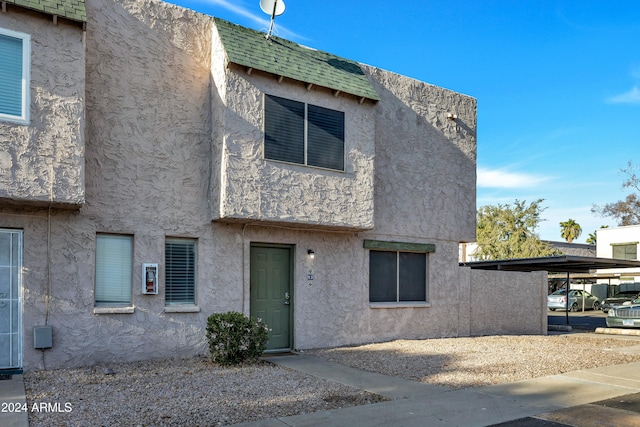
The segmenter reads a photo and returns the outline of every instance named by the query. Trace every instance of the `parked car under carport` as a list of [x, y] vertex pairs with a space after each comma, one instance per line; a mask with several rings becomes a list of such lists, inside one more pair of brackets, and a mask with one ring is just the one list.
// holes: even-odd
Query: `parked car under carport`
[[623, 327], [621, 328], [630, 327], [640, 327], [640, 299], [635, 299], [632, 304], [628, 305], [615, 306], [610, 308], [606, 320], [607, 327]]
[[601, 308], [604, 313], [608, 312], [610, 308], [616, 305], [621, 305], [627, 302], [629, 303], [636, 299], [640, 298], [640, 291], [636, 290], [628, 290], [619, 292], [612, 296], [604, 299], [601, 304]]
[[576, 311], [584, 309], [587, 310], [600, 310], [600, 304], [597, 298], [588, 292], [581, 290], [576, 290], [574, 289], [569, 291], [569, 301], [567, 305], [566, 289], [560, 289], [547, 297], [547, 308], [553, 312], [557, 309], [564, 310], [568, 308], [571, 311]]

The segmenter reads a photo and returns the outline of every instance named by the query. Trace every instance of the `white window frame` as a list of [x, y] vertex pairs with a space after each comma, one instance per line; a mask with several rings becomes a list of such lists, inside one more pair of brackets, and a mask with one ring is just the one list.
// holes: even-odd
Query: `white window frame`
[[[94, 299], [96, 307], [130, 307], [132, 304], [132, 286], [133, 282], [132, 278], [133, 268], [133, 264], [134, 240], [132, 235], [101, 233], [97, 233], [96, 238], [95, 283], [95, 290]], [[128, 301], [124, 300], [120, 301], [104, 301], [101, 297], [104, 291], [98, 290], [99, 286], [109, 286], [111, 282], [108, 282], [108, 278], [104, 278], [102, 273], [99, 269], [99, 256], [103, 256], [106, 254], [99, 254], [98, 247], [98, 241], [102, 238], [109, 238], [127, 240], [130, 244], [130, 252], [128, 253], [127, 266], [122, 265], [123, 271], [119, 275], [122, 281], [115, 284], [123, 290], [122, 295], [128, 295]]]
[[[198, 249], [197, 240], [189, 238], [179, 238], [167, 237], [165, 240], [165, 271], [164, 275], [165, 283], [165, 308], [169, 308], [179, 306], [196, 306], [197, 302], [197, 265], [198, 255], [197, 253]], [[194, 258], [193, 261], [193, 302], [171, 302], [167, 301], [167, 292], [169, 277], [167, 273], [168, 263], [166, 251], [166, 247], [167, 243], [171, 243], [176, 244], [176, 243], [189, 244], [193, 245]]]
[[2, 35], [13, 38], [20, 39], [22, 43], [22, 70], [21, 91], [22, 95], [21, 104], [21, 110], [22, 114], [19, 116], [3, 113], [0, 112], [0, 120], [23, 124], [28, 124], [30, 119], [30, 74], [31, 52], [31, 35], [1, 28], [0, 29], [0, 35]]

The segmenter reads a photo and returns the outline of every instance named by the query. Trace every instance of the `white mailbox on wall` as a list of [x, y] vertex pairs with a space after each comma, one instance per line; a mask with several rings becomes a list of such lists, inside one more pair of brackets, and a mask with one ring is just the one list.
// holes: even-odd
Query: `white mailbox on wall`
[[142, 263], [142, 294], [158, 294], [158, 263]]

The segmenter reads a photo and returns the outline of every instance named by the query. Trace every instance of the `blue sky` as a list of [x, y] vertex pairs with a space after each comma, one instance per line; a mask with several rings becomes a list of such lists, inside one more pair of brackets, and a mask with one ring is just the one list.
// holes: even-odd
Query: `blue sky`
[[[620, 171], [630, 160], [640, 165], [640, 1], [468, 0], [430, 1], [425, 0], [365, 1], [323, 0], [285, 0], [285, 13], [276, 18], [274, 34], [311, 47], [401, 74], [472, 96], [478, 100], [478, 205], [512, 204], [516, 199], [529, 202], [543, 198], [543, 221], [537, 231], [542, 239], [561, 240], [559, 222], [572, 218], [582, 226], [583, 232], [577, 241], [582, 242], [601, 225], [616, 226], [615, 220], [592, 215], [591, 206], [622, 200], [630, 190], [620, 188], [625, 177]], [[269, 26], [269, 17], [260, 10], [259, 0], [173, 0], [172, 3], [265, 32]]]

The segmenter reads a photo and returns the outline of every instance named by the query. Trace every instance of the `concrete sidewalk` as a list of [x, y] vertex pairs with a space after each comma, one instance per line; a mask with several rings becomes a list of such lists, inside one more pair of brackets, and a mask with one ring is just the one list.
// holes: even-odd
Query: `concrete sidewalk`
[[[309, 356], [291, 355], [267, 358], [272, 363], [382, 395], [393, 400], [386, 402], [240, 424], [245, 427], [321, 426], [466, 426], [488, 426], [548, 413], [630, 394], [640, 393], [640, 362], [602, 368], [597, 368], [529, 380], [470, 389], [454, 390], [354, 369]], [[604, 419], [601, 424], [594, 424], [592, 411], [584, 411], [584, 420], [577, 419], [573, 425], [614, 425], [611, 418]], [[640, 426], [640, 413], [631, 413], [633, 418], [637, 416], [637, 423], [623, 425]], [[602, 413], [610, 417], [603, 408]]]
[[25, 390], [23, 376], [21, 375], [12, 375], [11, 379], [4, 379], [0, 380], [0, 426], [5, 427], [28, 427], [28, 414], [26, 410], [26, 403]]

